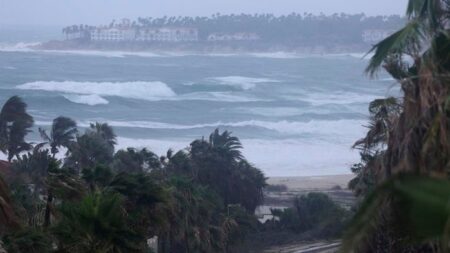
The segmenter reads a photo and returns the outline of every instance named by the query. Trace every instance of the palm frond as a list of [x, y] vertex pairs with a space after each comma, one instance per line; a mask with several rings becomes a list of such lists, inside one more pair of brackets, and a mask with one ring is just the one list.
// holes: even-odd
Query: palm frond
[[[450, 182], [447, 180], [443, 180], [412, 175], [399, 175], [380, 186], [369, 195], [361, 206], [344, 238], [343, 245], [340, 252], [351, 252], [362, 244], [364, 240], [370, 237], [380, 219], [380, 211], [387, 202], [400, 216], [393, 221], [397, 223], [396, 232], [399, 236], [405, 236], [419, 243], [437, 239], [443, 240], [448, 237], [450, 232], [446, 227], [450, 218], [450, 210], [448, 207], [450, 192]], [[448, 243], [443, 243], [444, 247], [448, 247]], [[448, 248], [444, 248], [444, 252], [447, 252]]]
[[429, 0], [409, 0], [407, 8], [406, 15], [410, 18], [421, 16], [423, 13], [425, 8], [428, 4]]
[[373, 76], [377, 72], [384, 61], [386, 59], [392, 54], [399, 54], [405, 52], [406, 49], [409, 48], [411, 43], [417, 44], [424, 38], [423, 29], [423, 25], [419, 20], [414, 20], [409, 22], [405, 27], [388, 37], [374, 46], [369, 53], [375, 52], [374, 56], [372, 57], [368, 66], [366, 69], [366, 72]]

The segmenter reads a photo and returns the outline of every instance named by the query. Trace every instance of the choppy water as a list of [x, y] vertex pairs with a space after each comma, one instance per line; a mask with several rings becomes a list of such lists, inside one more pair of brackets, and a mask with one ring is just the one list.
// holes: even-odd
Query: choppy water
[[246, 157], [270, 176], [326, 175], [348, 173], [350, 165], [358, 160], [358, 153], [351, 150], [352, 143], [364, 134], [364, 125], [367, 118], [367, 107], [370, 100], [392, 93], [393, 80], [388, 79], [370, 80], [363, 74], [367, 61], [361, 59], [361, 54], [309, 56], [303, 56], [284, 53], [241, 55], [210, 55], [107, 52], [40, 52], [27, 49], [25, 43], [0, 43], [0, 105], [13, 95], [23, 96], [38, 126], [48, 126], [53, 118], [62, 115], [76, 119], [82, 127], [93, 121], [107, 122], [114, 126], [119, 136], [119, 146], [148, 147], [161, 155], [169, 148], [180, 149], [188, 146], [193, 139], [208, 135], [215, 128], [230, 130], [242, 140]]

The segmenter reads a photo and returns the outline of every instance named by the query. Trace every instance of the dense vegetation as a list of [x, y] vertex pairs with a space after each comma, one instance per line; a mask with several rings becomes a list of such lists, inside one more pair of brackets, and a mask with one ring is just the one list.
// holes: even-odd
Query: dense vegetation
[[450, 45], [449, 26], [450, 2], [446, 0], [409, 0], [407, 10], [408, 22], [403, 28], [375, 46], [373, 50], [375, 54], [366, 70], [373, 75], [382, 67], [398, 82], [403, 93], [403, 97], [382, 99], [372, 102], [369, 109], [371, 115], [367, 136], [356, 142], [355, 147], [361, 149], [361, 163], [354, 165], [352, 170], [357, 176], [349, 185], [361, 199], [361, 205], [351, 228], [345, 237], [342, 252], [450, 252], [450, 233], [449, 226], [450, 212], [448, 207], [450, 192], [449, 170], [450, 158], [450, 120], [449, 101]]
[[323, 193], [317, 193], [313, 192], [302, 196], [297, 196], [294, 200], [293, 207], [284, 210], [274, 209], [272, 211], [273, 215], [277, 218], [277, 221], [273, 221], [275, 228], [282, 230], [288, 230], [297, 233], [303, 233], [308, 232], [311, 238], [320, 239], [327, 239], [339, 237], [350, 217], [350, 212], [339, 206], [327, 195]]
[[266, 177], [262, 172], [248, 163], [241, 153], [241, 142], [229, 132], [214, 131], [208, 139], [194, 140], [188, 149], [175, 152], [169, 150], [166, 156], [160, 157], [145, 149], [139, 150], [132, 148], [115, 151], [116, 137], [112, 128], [105, 124], [95, 123], [83, 132], [77, 129], [75, 121], [65, 117], [56, 117], [50, 130], [38, 129], [44, 142], [32, 144], [26, 142], [25, 138], [33, 125], [33, 119], [26, 111], [26, 104], [18, 97], [12, 97], [5, 103], [0, 114], [0, 150], [6, 154], [11, 163], [10, 168], [3, 168], [8, 184], [0, 179], [0, 232], [5, 248], [10, 252], [148, 252], [147, 239], [158, 236], [159, 252], [229, 252], [245, 238], [246, 234], [257, 229], [258, 222], [254, 214], [255, 208], [262, 203]]

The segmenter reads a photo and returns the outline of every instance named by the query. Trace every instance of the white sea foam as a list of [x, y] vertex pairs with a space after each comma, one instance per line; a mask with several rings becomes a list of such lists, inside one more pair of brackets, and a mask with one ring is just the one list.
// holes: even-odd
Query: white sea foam
[[104, 96], [114, 96], [127, 98], [147, 100], [152, 101], [156, 101], [177, 96], [174, 91], [164, 83], [160, 82], [145, 82], [141, 81], [137, 82], [82, 82], [66, 81], [62, 82], [50, 81], [38, 81], [23, 84], [16, 87], [17, 89], [28, 90], [38, 90], [54, 92], [59, 92], [69, 94], [91, 95]]
[[368, 60], [373, 57], [374, 54], [372, 53], [338, 53], [336, 54], [326, 54], [322, 55], [322, 57], [329, 58], [335, 58], [350, 57], [359, 59], [364, 60]]
[[102, 105], [107, 104], [110, 102], [109, 101], [98, 95], [94, 95], [96, 94], [92, 95], [64, 95], [65, 98], [70, 101], [76, 103], [80, 104], [84, 104], [92, 106], [97, 105]]
[[214, 81], [216, 84], [221, 85], [225, 85], [229, 86], [238, 87], [244, 90], [247, 90], [255, 88], [257, 84], [277, 83], [279, 81], [271, 79], [265, 78], [243, 77], [245, 76], [224, 76], [226, 77], [221, 77], [207, 78], [210, 80]]
[[383, 82], [393, 82], [397, 81], [393, 78], [380, 78], [382, 79], [377, 79], [378, 81]]
[[173, 57], [176, 55], [169, 55], [150, 52], [135, 52], [129, 51], [131, 52], [123, 51], [111, 51], [91, 50], [40, 50], [37, 52], [41, 52], [57, 54], [77, 55], [86, 56], [97, 56], [101, 57], [118, 58], [123, 58], [128, 56], [143, 57], [151, 57], [149, 58], [158, 57]]
[[305, 54], [293, 52], [285, 52], [282, 51], [278, 52], [271, 52], [267, 53], [265, 52], [245, 54], [245, 56], [249, 56], [262, 58], [283, 59], [296, 59], [319, 58], [335, 58], [350, 57], [365, 60], [370, 59], [373, 55], [371, 52], [370, 54], [364, 53], [347, 53], [325, 54]]
[[24, 42], [18, 42], [20, 43], [13, 44], [9, 44], [1, 43], [0, 46], [0, 52], [31, 52], [35, 51], [31, 48], [42, 44], [39, 42], [32, 42], [28, 43]]
[[285, 117], [301, 115], [310, 111], [302, 108], [294, 107], [240, 107], [233, 110], [238, 113], [242, 113], [242, 112], [268, 117]]
[[[349, 167], [359, 159], [358, 152], [350, 149], [354, 140], [362, 135], [364, 129], [359, 124], [360, 122], [347, 120], [334, 122], [330, 121], [319, 122], [295, 123], [290, 125], [285, 123], [278, 123], [279, 130], [288, 131], [300, 132], [299, 127], [308, 132], [317, 132], [321, 131], [324, 138], [301, 138], [279, 139], [275, 140], [271, 139], [241, 139], [244, 147], [243, 153], [249, 161], [265, 172], [267, 176], [313, 176], [332, 175], [349, 173]], [[191, 138], [173, 139], [147, 139], [143, 138], [135, 139], [131, 138], [119, 137], [117, 149], [129, 147], [143, 148], [145, 147], [160, 155], [164, 155], [168, 149], [179, 150], [188, 147], [195, 137]], [[141, 126], [161, 128], [173, 127], [178, 128], [183, 128], [188, 126], [174, 125], [170, 124], [150, 122], [110, 122], [109, 123], [114, 126], [128, 126], [132, 127]], [[272, 128], [277, 125], [277, 123], [258, 122], [257, 125], [264, 124]], [[343, 140], [337, 141], [328, 137], [339, 134]], [[43, 122], [37, 121], [36, 125], [45, 126], [51, 125], [51, 122]], [[229, 123], [229, 125], [242, 125], [253, 124], [251, 122]], [[82, 122], [78, 124], [83, 127], [88, 127], [88, 122]], [[204, 124], [197, 127], [208, 126], [215, 126], [218, 124]]]
[[190, 55], [186, 53], [159, 52], [158, 53], [154, 52], [125, 51], [94, 50], [51, 50], [39, 49], [35, 48], [43, 44], [40, 42], [19, 42], [14, 44], [8, 43], [0, 43], [0, 52], [33, 52], [53, 54], [63, 54], [74, 55], [91, 56], [95, 56], [117, 58], [121, 58], [129, 56], [144, 57], [178, 57]]
[[332, 93], [328, 91], [318, 92], [312, 92], [304, 91], [303, 94], [294, 94], [282, 96], [286, 99], [291, 100], [305, 101], [309, 103], [314, 106], [331, 105], [345, 105], [359, 103], [363, 103], [367, 104], [375, 99], [382, 98], [382, 95], [370, 94], [366, 94], [351, 92], [336, 92]]
[[362, 59], [370, 59], [374, 54], [358, 53], [326, 54], [307, 54], [295, 52], [277, 51], [279, 52], [266, 52], [244, 53], [212, 53], [187, 52], [141, 51], [91, 50], [51, 50], [37, 49], [34, 47], [41, 45], [41, 42], [34, 42], [30, 43], [22, 42], [14, 44], [0, 44], [0, 52], [34, 52], [54, 54], [66, 54], [70, 55], [93, 56], [116, 58], [121, 58], [130, 56], [139, 57], [178, 57], [193, 56], [216, 57], [251, 57], [277, 59], [295, 59], [314, 58], [347, 57], [352, 57]]
[[296, 53], [279, 51], [281, 52], [266, 52], [254, 53], [246, 54], [246, 56], [249, 56], [261, 58], [283, 59], [299, 59], [306, 58], [309, 56]]
[[[299, 116], [307, 114], [324, 115], [335, 114], [336, 112], [347, 113], [361, 113], [360, 106], [342, 105], [327, 105], [329, 106], [313, 107], [239, 107], [233, 110], [237, 113], [241, 113], [243, 112], [261, 116], [283, 118], [281, 117]], [[362, 108], [364, 109], [363, 113], [367, 112], [367, 108]]]
[[190, 100], [207, 101], [211, 101], [218, 102], [216, 101], [225, 102], [250, 102], [265, 101], [269, 101], [267, 100], [258, 98], [248, 95], [237, 94], [232, 92], [192, 92], [194, 93], [189, 93], [178, 96], [175, 100]]
[[[308, 142], [300, 140], [277, 140], [255, 139], [241, 139], [244, 147], [243, 153], [250, 162], [265, 172], [266, 176], [317, 176], [343, 174], [349, 173], [349, 167], [354, 163], [358, 161], [358, 153], [350, 149], [350, 144], [339, 144], [325, 143], [320, 141]], [[118, 139], [118, 147], [123, 148], [130, 147], [147, 148], [160, 155], [164, 155], [169, 148], [179, 150], [188, 147], [192, 139], [166, 140], [144, 139], [135, 139], [120, 137]]]
[[[75, 103], [96, 104], [104, 104], [108, 102], [104, 97], [107, 96], [114, 96], [126, 98], [137, 99], [152, 101], [170, 100], [174, 101], [195, 100], [201, 101], [240, 102], [244, 102], [267, 101], [262, 99], [257, 98], [247, 95], [237, 94], [233, 92], [196, 92], [178, 95], [166, 84], [158, 81], [152, 82], [136, 81], [138, 82], [85, 82], [65, 81], [61, 82], [53, 81], [37, 81], [16, 86], [17, 89], [26, 90], [37, 90], [62, 93], [65, 98]], [[86, 95], [81, 97], [72, 95]]]
[[[94, 120], [96, 121], [105, 122], [113, 127], [132, 128], [155, 129], [188, 130], [206, 128], [206, 129], [217, 128], [227, 129], [231, 127], [236, 128], [255, 127], [274, 131], [281, 134], [311, 137], [316, 140], [323, 140], [335, 143], [350, 143], [364, 135], [364, 120], [314, 120], [306, 122], [288, 121], [264, 121], [254, 120], [235, 122], [216, 122], [210, 123], [186, 125], [147, 121], [125, 121], [103, 120]], [[46, 126], [51, 125], [51, 121], [36, 121], [36, 125]], [[88, 127], [92, 121], [81, 121], [77, 123], [81, 127]]]

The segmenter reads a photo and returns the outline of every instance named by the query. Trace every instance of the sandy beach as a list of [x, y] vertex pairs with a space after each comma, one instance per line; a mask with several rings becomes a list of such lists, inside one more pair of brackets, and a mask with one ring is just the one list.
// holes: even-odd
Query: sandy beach
[[297, 177], [273, 177], [268, 179], [267, 181], [269, 185], [283, 185], [287, 186], [290, 191], [312, 191], [316, 190], [320, 191], [332, 189], [338, 186], [342, 189], [347, 189], [347, 183], [355, 176], [350, 174], [344, 175], [317, 176]]

